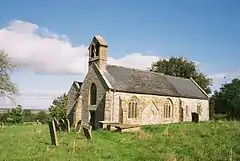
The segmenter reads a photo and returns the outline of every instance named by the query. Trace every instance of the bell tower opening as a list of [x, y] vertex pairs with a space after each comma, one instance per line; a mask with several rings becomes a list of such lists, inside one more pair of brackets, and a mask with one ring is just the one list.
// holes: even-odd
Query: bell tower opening
[[100, 70], [105, 70], [107, 65], [107, 48], [108, 46], [105, 40], [100, 36], [94, 36], [91, 43], [90, 44], [88, 49], [89, 51], [89, 70], [93, 64], [94, 62], [97, 65]]

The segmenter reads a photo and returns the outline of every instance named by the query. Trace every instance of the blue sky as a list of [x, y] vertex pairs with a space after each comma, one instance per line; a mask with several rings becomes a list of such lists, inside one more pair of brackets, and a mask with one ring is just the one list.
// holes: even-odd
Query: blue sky
[[[18, 66], [18, 72], [13, 72], [12, 77], [13, 81], [18, 84], [22, 96], [17, 98], [17, 102], [27, 107], [46, 108], [51, 102], [53, 98], [59, 95], [63, 92], [67, 92], [73, 80], [83, 80], [86, 71], [87, 59], [87, 46], [95, 34], [101, 34], [109, 44], [108, 54], [109, 58], [109, 63], [122, 65], [139, 68], [146, 68], [150, 66], [152, 61], [158, 58], [166, 58], [172, 56], [183, 56], [187, 58], [198, 62], [200, 70], [206, 74], [214, 78], [214, 84], [213, 88], [217, 89], [224, 80], [224, 76], [231, 78], [240, 76], [240, 66], [238, 63], [240, 59], [240, 1], [228, 0], [213, 0], [209, 1], [205, 0], [198, 1], [186, 0], [179, 1], [175, 0], [157, 1], [159, 0], [144, 1], [128, 0], [82, 1], [78, 0], [66, 1], [43, 0], [39, 1], [26, 0], [24, 1], [2, 0], [1, 5], [0, 24], [0, 49], [8, 52]], [[6, 101], [1, 101], [0, 106], [6, 106], [10, 103]]]

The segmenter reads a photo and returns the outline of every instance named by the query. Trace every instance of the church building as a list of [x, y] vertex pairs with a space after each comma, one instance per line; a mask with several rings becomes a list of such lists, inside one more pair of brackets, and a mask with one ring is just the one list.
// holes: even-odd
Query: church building
[[144, 125], [173, 123], [187, 121], [192, 121], [197, 118], [200, 121], [205, 121], [209, 120], [209, 97], [203, 89], [191, 78], [187, 79], [183, 78], [165, 75], [161, 73], [152, 72], [145, 70], [134, 69], [121, 66], [111, 65], [107, 65], [107, 53], [108, 45], [104, 39], [100, 36], [95, 36], [89, 46], [88, 72], [83, 82], [74, 81], [68, 93], [68, 105], [67, 116], [74, 127], [79, 120], [83, 123], [90, 124], [94, 130], [96, 128], [101, 128], [100, 122], [104, 121], [108, 122], [124, 124], [137, 124]]

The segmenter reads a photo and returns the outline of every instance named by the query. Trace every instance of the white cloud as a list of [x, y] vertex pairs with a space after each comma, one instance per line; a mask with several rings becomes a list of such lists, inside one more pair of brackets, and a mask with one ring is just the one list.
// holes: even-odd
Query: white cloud
[[[19, 20], [13, 20], [5, 27], [0, 29], [0, 51], [2, 50], [9, 54], [13, 63], [17, 65], [17, 67], [37, 73], [54, 74], [59, 74], [63, 75], [70, 74], [86, 74], [88, 57], [88, 46], [83, 44], [82, 45], [74, 46], [66, 35], [58, 34], [50, 31], [46, 28], [40, 27], [36, 24]], [[25, 89], [20, 89], [20, 95], [16, 99], [17, 104], [21, 104], [26, 106], [39, 107], [48, 107], [51, 102], [54, 98], [67, 91], [59, 90], [54, 89], [62, 89], [62, 87], [53, 87], [53, 89], [33, 89], [29, 90]], [[146, 54], [134, 53], [118, 59], [109, 57], [108, 60], [108, 64], [120, 65], [133, 68], [146, 69], [150, 67], [152, 62], [159, 58], [150, 54]], [[1, 100], [0, 107], [12, 106], [12, 102], [7, 99]], [[36, 78], [30, 77], [33, 81]]]
[[[87, 63], [88, 51], [86, 45], [73, 46], [66, 35], [60, 35], [50, 31], [46, 28], [39, 27], [38, 25], [32, 23], [19, 20], [15, 20], [10, 22], [8, 26], [0, 29], [0, 49], [8, 53], [12, 59], [13, 62], [20, 68], [26, 69], [31, 71], [40, 73], [57, 74], [85, 74], [87, 70]], [[138, 54], [134, 53], [136, 54], [131, 54], [119, 59], [108, 58], [108, 63], [121, 65], [129, 67], [144, 69], [150, 67], [151, 63], [159, 57], [154, 56]]]
[[71, 74], [82, 73], [86, 71], [87, 51], [87, 46], [83, 45], [77, 46], [73, 46], [65, 35], [59, 35], [49, 31], [48, 29], [39, 27], [35, 24], [18, 20], [13, 20], [15, 21], [10, 22], [8, 26], [4, 28], [0, 29], [0, 49], [8, 53], [12, 59], [13, 62], [19, 67], [27, 69], [36, 72], [48, 73], [61, 74]]
[[108, 58], [108, 63], [111, 64], [124, 66], [134, 68], [141, 69], [145, 70], [144, 69], [150, 68], [152, 63], [157, 60], [159, 59], [159, 57], [151, 55], [145, 55], [138, 53], [133, 53], [129, 55], [127, 55], [124, 57], [117, 59], [112, 58]]

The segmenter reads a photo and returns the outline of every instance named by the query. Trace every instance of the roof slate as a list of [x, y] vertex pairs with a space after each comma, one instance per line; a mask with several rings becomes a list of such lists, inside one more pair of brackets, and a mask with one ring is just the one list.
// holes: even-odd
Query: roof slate
[[111, 65], [107, 65], [107, 70], [103, 73], [105, 77], [114, 89], [118, 91], [149, 94], [158, 95], [162, 95], [192, 98], [204, 99], [208, 99], [208, 97], [195, 85], [191, 79], [180, 78], [180, 77], [169, 76], [159, 73], [141, 70], [137, 69], [133, 69], [120, 66]]

